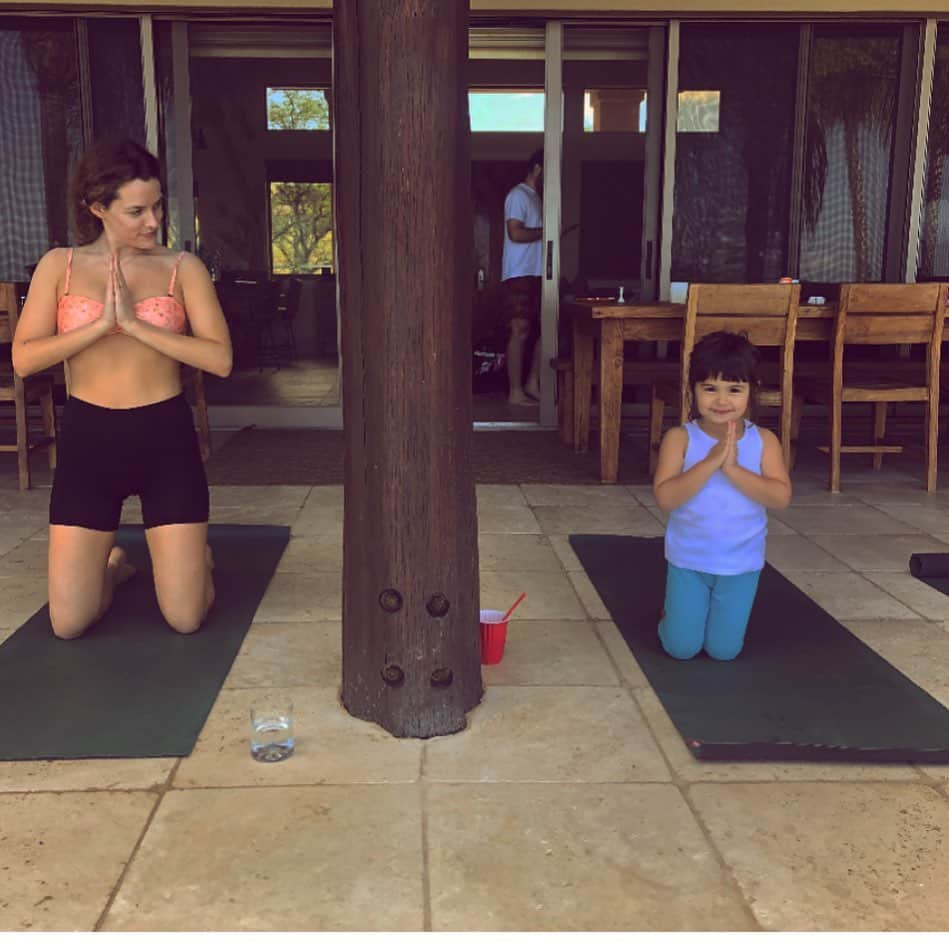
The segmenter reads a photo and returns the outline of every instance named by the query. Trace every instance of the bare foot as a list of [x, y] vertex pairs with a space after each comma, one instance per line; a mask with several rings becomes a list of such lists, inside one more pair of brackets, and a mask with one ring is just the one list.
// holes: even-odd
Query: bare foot
[[533, 384], [529, 382], [525, 385], [524, 390], [525, 394], [531, 399], [536, 401], [540, 401], [540, 391], [539, 386], [535, 383]]
[[510, 393], [508, 400], [508, 404], [514, 406], [535, 406], [538, 402], [523, 392], [519, 393]]
[[108, 567], [112, 569], [114, 580], [113, 586], [119, 586], [127, 581], [136, 574], [137, 568], [127, 561], [127, 556], [125, 550], [115, 545], [111, 550], [108, 559]]

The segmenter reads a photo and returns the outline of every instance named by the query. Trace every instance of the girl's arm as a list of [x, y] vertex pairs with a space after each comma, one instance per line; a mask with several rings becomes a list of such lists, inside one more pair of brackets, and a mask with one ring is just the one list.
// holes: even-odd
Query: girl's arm
[[232, 347], [228, 327], [208, 272], [201, 260], [190, 254], [185, 254], [180, 263], [178, 274], [192, 336], [180, 335], [151, 325], [135, 317], [133, 308], [128, 305], [128, 293], [119, 267], [117, 271], [117, 296], [125, 296], [124, 305], [119, 308], [119, 324], [123, 332], [139, 340], [154, 349], [182, 363], [221, 377], [228, 377], [232, 367]]
[[714, 472], [721, 467], [728, 452], [729, 439], [734, 439], [734, 433], [730, 430], [728, 437], [714, 445], [707, 456], [684, 473], [683, 468], [688, 439], [687, 431], [680, 426], [667, 432], [661, 443], [658, 462], [653, 484], [653, 492], [660, 510], [668, 512], [679, 507], [695, 495], [706, 483]]
[[23, 378], [65, 361], [111, 332], [115, 324], [114, 314], [109, 318], [103, 317], [67, 333], [57, 336], [57, 289], [60, 275], [64, 273], [66, 249], [55, 249], [44, 255], [33, 274], [27, 298], [19, 318], [12, 346], [12, 359], [15, 372]]
[[773, 433], [765, 429], [759, 429], [763, 444], [760, 475], [743, 468], [737, 464], [736, 453], [731, 453], [721, 470], [732, 483], [749, 498], [771, 509], [785, 509], [790, 503], [792, 490], [780, 443]]

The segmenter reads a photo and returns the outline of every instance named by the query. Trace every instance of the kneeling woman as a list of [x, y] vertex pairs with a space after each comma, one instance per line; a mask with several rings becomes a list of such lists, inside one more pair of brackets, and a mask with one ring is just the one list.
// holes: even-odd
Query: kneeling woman
[[182, 390], [180, 363], [223, 377], [231, 372], [232, 354], [228, 329], [207, 270], [195, 255], [173, 252], [158, 243], [163, 212], [158, 159], [132, 141], [112, 141], [93, 146], [82, 159], [72, 188], [80, 246], [47, 252], [36, 268], [12, 346], [15, 371], [24, 377], [65, 361], [70, 384], [50, 505], [49, 596], [51, 623], [58, 638], [77, 638], [108, 610], [115, 587], [135, 572], [114, 540], [125, 497], [139, 494], [158, 602], [166, 621], [181, 634], [198, 630], [213, 602], [212, 560], [206, 543], [209, 502], [208, 487], [190, 409]]

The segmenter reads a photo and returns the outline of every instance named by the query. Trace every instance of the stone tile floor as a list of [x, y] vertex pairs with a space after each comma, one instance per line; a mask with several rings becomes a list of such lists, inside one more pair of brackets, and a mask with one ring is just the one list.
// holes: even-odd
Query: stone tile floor
[[[949, 930], [949, 767], [755, 763], [705, 765], [692, 759], [569, 548], [567, 533], [578, 530], [660, 535], [663, 525], [646, 486], [479, 486], [482, 603], [503, 608], [526, 589], [502, 665], [485, 668], [486, 693], [463, 734], [427, 741], [399, 740], [346, 714], [339, 704], [341, 487], [213, 488], [213, 520], [290, 524], [293, 538], [192, 755], [185, 759], [0, 763], [0, 930]], [[914, 550], [949, 549], [949, 489], [927, 498], [913, 472], [852, 469], [841, 496], [826, 494], [820, 467], [797, 472], [795, 503], [774, 517], [769, 556], [795, 583], [943, 703], [949, 704], [949, 600], [908, 576], [907, 557]], [[0, 641], [45, 601], [46, 488], [25, 494], [0, 489]], [[251, 697], [263, 688], [286, 691], [296, 703], [298, 749], [285, 764], [257, 765], [248, 754], [246, 715]]]

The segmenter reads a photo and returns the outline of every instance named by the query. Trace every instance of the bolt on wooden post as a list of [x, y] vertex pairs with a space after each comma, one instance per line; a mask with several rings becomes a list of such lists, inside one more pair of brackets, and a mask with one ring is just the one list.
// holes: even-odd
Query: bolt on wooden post
[[353, 716], [376, 722], [399, 737], [428, 737], [460, 731], [482, 695], [478, 615], [479, 587], [475, 490], [470, 459], [472, 427], [470, 273], [473, 255], [466, 81], [468, 9], [467, 0], [336, 0], [334, 11], [334, 124], [335, 232], [339, 269], [343, 412], [346, 445], [343, 592], [343, 703]]

